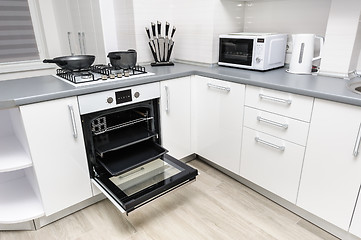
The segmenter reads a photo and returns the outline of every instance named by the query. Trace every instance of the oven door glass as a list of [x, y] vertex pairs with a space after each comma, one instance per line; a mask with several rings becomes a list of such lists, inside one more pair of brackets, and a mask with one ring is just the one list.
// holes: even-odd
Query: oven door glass
[[242, 65], [247, 66], [252, 66], [253, 47], [254, 43], [254, 39], [237, 39], [221, 38], [220, 40], [219, 55], [219, 62], [229, 63]]
[[165, 154], [160, 158], [153, 160], [135, 168], [116, 176], [113, 176], [109, 173], [105, 171], [92, 179], [93, 182], [110, 200], [120, 210], [127, 213], [156, 198], [178, 187], [195, 179], [197, 175], [197, 170], [177, 160], [170, 156]]

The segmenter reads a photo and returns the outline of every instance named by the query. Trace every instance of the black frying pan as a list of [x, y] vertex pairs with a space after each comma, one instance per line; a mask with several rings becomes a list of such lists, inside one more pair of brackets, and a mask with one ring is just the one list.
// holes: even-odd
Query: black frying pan
[[47, 59], [43, 60], [43, 63], [54, 63], [60, 67], [60, 68], [70, 70], [75, 70], [86, 69], [90, 67], [94, 62], [95, 60], [95, 56], [91, 55], [72, 55], [74, 56], [69, 56], [59, 57], [52, 59]]

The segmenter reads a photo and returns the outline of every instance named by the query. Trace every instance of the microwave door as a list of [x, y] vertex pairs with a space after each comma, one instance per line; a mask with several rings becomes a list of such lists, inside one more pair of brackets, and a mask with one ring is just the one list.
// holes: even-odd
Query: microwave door
[[247, 66], [252, 66], [253, 46], [254, 39], [232, 39], [222, 38], [220, 39], [220, 43], [219, 62], [221, 62], [235, 64]]
[[194, 180], [198, 174], [197, 170], [174, 158], [166, 154], [149, 162], [147, 162], [135, 168], [115, 176], [106, 171], [96, 175], [92, 180], [94, 184], [121, 212], [126, 214], [151, 201], [181, 186]]

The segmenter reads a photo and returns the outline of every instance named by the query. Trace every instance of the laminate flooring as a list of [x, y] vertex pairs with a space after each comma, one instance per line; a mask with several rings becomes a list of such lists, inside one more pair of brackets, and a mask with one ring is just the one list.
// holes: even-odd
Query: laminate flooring
[[0, 240], [44, 240], [58, 239], [81, 240], [119, 239], [130, 240], [185, 240], [194, 239], [235, 240], [239, 239], [252, 240], [334, 240], [338, 239], [301, 218], [206, 164], [198, 160], [192, 160], [189, 164], [198, 169], [199, 174], [196, 181], [170, 193], [140, 208], [126, 216], [121, 214], [108, 200], [104, 200], [50, 224], [36, 231], [1, 231]]

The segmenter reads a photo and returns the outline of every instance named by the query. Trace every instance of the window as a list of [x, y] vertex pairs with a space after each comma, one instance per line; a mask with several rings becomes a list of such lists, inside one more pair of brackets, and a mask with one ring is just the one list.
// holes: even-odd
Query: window
[[35, 34], [32, 19], [30, 12], [28, 0], [0, 0], [0, 63], [12, 63], [22, 61], [40, 60], [40, 56]]

